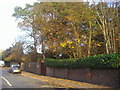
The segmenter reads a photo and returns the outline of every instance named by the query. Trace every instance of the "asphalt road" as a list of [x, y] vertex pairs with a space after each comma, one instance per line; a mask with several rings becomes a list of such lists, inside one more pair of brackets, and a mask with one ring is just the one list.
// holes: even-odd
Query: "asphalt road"
[[8, 72], [8, 69], [2, 68], [0, 68], [0, 88], [61, 88], [63, 87], [56, 84], [49, 83], [44, 81], [39, 80], [29, 77], [23, 76], [20, 74], [13, 74]]

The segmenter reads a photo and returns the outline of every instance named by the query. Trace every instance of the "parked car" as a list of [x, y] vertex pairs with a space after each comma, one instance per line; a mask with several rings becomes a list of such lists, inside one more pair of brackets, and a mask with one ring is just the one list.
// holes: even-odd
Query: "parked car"
[[9, 69], [9, 73], [21, 73], [22, 71], [19, 65], [11, 65], [11, 67]]

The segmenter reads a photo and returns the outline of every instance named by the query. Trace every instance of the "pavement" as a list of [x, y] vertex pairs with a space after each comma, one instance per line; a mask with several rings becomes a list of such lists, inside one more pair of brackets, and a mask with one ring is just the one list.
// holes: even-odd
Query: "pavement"
[[28, 77], [30, 77], [41, 80], [41, 81], [45, 81], [53, 84], [57, 84], [62, 86], [66, 88], [113, 88], [111, 87], [110, 87], [99, 85], [92, 84], [83, 82], [75, 81], [66, 79], [58, 78], [47, 76], [39, 75], [28, 72], [23, 71], [21, 74], [22, 75]]

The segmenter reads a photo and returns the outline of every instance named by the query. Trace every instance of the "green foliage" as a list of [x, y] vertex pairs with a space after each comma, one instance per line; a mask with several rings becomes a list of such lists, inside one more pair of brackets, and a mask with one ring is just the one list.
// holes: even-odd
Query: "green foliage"
[[91, 56], [90, 57], [80, 58], [80, 59], [78, 58], [74, 59], [76, 58], [68, 59], [58, 59], [60, 60], [56, 59], [46, 58], [45, 60], [45, 64], [49, 67], [66, 68], [64, 67], [69, 68], [89, 68], [104, 69], [113, 69], [120, 68], [120, 53], [116, 54], [103, 54]]

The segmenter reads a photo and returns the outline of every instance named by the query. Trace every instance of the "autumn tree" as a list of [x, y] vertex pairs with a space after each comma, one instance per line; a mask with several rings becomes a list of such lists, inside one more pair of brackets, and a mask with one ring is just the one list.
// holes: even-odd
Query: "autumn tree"
[[[86, 32], [88, 32], [90, 31], [85, 29], [83, 30], [82, 31], [82, 27], [85, 26], [85, 28], [89, 28], [91, 26], [89, 25], [90, 21], [88, 20], [92, 20], [91, 22], [93, 22], [94, 21], [93, 17], [95, 16], [91, 14], [89, 14], [90, 10], [89, 5], [82, 2], [83, 3], [39, 3], [34, 7], [35, 9], [35, 15], [36, 17], [35, 22], [37, 26], [42, 34], [42, 37], [44, 37], [45, 43], [50, 51], [53, 52], [60, 54], [60, 53], [68, 55], [70, 57], [75, 57], [73, 58], [84, 56], [85, 52], [83, 55], [82, 50], [82, 48], [85, 46], [80, 45], [84, 42], [85, 44], [87, 41], [82, 39], [86, 39], [83, 37], [87, 37]], [[91, 17], [91, 19], [88, 19], [88, 17]], [[87, 21], [86, 19], [87, 17]], [[87, 52], [86, 53], [87, 55]]]
[[79, 58], [93, 55], [107, 53], [107, 54], [112, 53], [118, 52], [119, 41], [118, 37], [119, 29], [118, 30], [119, 25], [118, 10], [118, 3], [110, 3], [106, 2], [94, 3], [91, 4], [83, 2], [76, 3], [76, 2], [45, 2], [37, 3], [39, 2], [35, 3], [33, 4], [35, 5], [28, 5], [27, 4], [25, 8], [17, 7], [15, 8], [15, 12], [13, 16], [20, 19], [19, 27], [24, 30], [28, 30], [34, 41], [33, 48], [32, 46], [28, 47], [31, 48], [31, 52], [29, 52], [29, 56], [31, 54], [32, 56], [32, 51], [36, 52], [37, 54], [37, 45], [41, 45], [42, 51], [43, 58], [48, 57], [59, 58], [63, 57], [64, 58]]
[[[32, 47], [32, 50], [31, 50], [34, 55], [32, 56], [36, 57], [33, 59], [37, 60], [38, 58], [37, 46], [38, 46], [40, 42], [39, 43], [40, 39], [40, 35], [39, 32], [36, 28], [36, 25], [34, 23], [34, 17], [35, 19], [33, 12], [33, 5], [26, 4], [25, 8], [20, 7], [16, 6], [18, 7], [15, 7], [14, 11], [15, 11], [13, 15], [15, 17], [17, 17], [15, 18], [19, 21], [18, 26], [20, 28], [27, 33], [27, 38], [29, 38], [28, 42], [27, 40], [26, 43], [23, 45], [26, 47], [30, 47], [28, 46]], [[29, 43], [30, 42], [32, 43]]]
[[22, 61], [21, 58], [24, 53], [23, 52], [23, 46], [22, 48], [23, 42], [16, 42], [13, 46], [8, 49], [4, 51], [4, 55], [3, 56], [4, 60], [9, 61], [14, 61], [21, 62]]
[[101, 2], [96, 5], [95, 6], [96, 14], [97, 18], [96, 19], [99, 26], [103, 34], [104, 38], [104, 40], [106, 48], [106, 52], [107, 54], [114, 53], [118, 52], [118, 45], [119, 47], [118, 42], [118, 38], [119, 34], [118, 36], [119, 30], [119, 21], [118, 12], [119, 2]]

